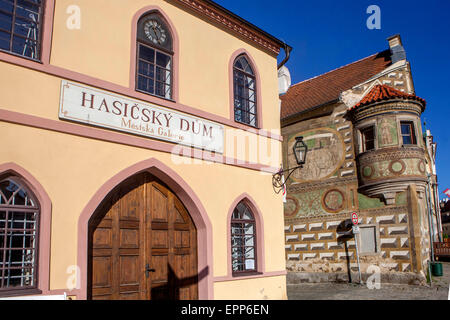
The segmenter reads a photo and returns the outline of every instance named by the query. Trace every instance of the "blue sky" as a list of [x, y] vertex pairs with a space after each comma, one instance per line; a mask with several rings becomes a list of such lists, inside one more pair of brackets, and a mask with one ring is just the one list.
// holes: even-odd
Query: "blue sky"
[[[384, 50], [388, 48], [387, 37], [399, 33], [411, 65], [416, 94], [427, 101], [427, 108], [422, 117], [422, 123], [426, 118], [427, 126], [437, 143], [437, 168], [440, 198], [447, 197], [441, 192], [450, 187], [450, 142], [448, 128], [450, 128], [450, 92], [448, 79], [450, 75], [450, 1], [446, 0], [409, 1], [349, 0], [334, 1], [330, 0], [305, 1], [301, 0], [240, 0], [215, 0], [219, 4], [267, 32], [291, 45], [294, 49], [287, 65], [291, 73], [293, 83], [299, 82]], [[366, 22], [370, 15], [365, 12], [370, 5], [378, 5], [381, 10], [381, 30], [369, 30], [366, 26]], [[283, 59], [284, 54], [280, 53], [279, 60]]]

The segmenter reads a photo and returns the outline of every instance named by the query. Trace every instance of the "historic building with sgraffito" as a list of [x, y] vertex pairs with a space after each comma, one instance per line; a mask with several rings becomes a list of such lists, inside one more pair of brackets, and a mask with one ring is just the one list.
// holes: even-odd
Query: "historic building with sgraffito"
[[[429, 153], [426, 139], [423, 135], [420, 117], [426, 106], [425, 100], [416, 96], [410, 66], [399, 35], [388, 39], [389, 45], [388, 49], [311, 79], [293, 85], [281, 95], [282, 105], [283, 167], [288, 168], [296, 167], [296, 161], [292, 149], [296, 137], [302, 136], [308, 148], [305, 165], [293, 173], [287, 182], [287, 195], [284, 209], [285, 219], [285, 246], [288, 275], [288, 282], [309, 281], [327, 281], [348, 279], [348, 273], [358, 271], [356, 251], [357, 244], [363, 278], [373, 272], [380, 271], [384, 281], [424, 281], [427, 270], [427, 262], [430, 256], [429, 200], [433, 208], [437, 207], [434, 201], [435, 187], [430, 177], [435, 183], [436, 177], [433, 173], [434, 159]], [[353, 212], [358, 213], [360, 233], [353, 236], [350, 217]]]

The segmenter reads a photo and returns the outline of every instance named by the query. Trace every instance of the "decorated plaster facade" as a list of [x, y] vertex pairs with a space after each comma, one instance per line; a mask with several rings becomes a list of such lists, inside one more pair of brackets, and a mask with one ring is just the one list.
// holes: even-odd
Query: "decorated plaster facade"
[[[291, 176], [287, 184], [287, 195], [285, 205], [285, 244], [288, 282], [309, 281], [329, 281], [346, 279], [357, 271], [356, 247], [355, 236], [359, 246], [361, 269], [364, 278], [379, 270], [384, 277], [381, 281], [425, 282], [430, 243], [430, 233], [428, 221], [428, 176], [431, 160], [428, 154], [422, 132], [420, 116], [425, 107], [425, 101], [415, 95], [409, 62], [405, 59], [398, 60], [392, 48], [399, 46], [403, 49], [399, 35], [389, 39], [390, 49], [314, 78], [292, 86], [282, 98], [282, 124], [284, 168], [292, 168], [295, 163], [292, 147], [296, 136], [302, 136], [309, 147], [305, 165]], [[351, 215], [358, 212], [361, 234], [354, 235], [351, 230]], [[321, 101], [314, 96], [323, 96]]]

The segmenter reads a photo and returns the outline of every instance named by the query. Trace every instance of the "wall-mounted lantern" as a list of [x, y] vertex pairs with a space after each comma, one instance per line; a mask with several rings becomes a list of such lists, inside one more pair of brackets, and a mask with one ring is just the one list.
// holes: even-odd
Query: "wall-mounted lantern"
[[[282, 190], [283, 190], [286, 182], [289, 178], [292, 173], [297, 169], [302, 168], [305, 163], [308, 150], [307, 144], [303, 141], [303, 135], [295, 138], [296, 141], [293, 148], [294, 155], [298, 166], [296, 167], [285, 170], [281, 170], [274, 175], [272, 180], [274, 189], [277, 194]], [[285, 172], [289, 172], [287, 176], [283, 182], [283, 177]]]

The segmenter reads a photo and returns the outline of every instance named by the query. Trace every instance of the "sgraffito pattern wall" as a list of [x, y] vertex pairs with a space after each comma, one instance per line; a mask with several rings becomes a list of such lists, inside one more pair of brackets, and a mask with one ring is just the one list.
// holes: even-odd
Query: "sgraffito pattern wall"
[[[286, 252], [287, 266], [288, 271], [307, 272], [345, 272], [350, 267], [353, 271], [357, 271], [355, 241], [353, 237], [349, 235], [348, 229], [342, 229], [344, 222], [350, 218], [350, 211], [339, 214], [310, 218], [287, 219], [285, 227]], [[375, 265], [381, 268], [382, 272], [398, 271], [411, 272], [411, 255], [409, 239], [408, 210], [405, 204], [405, 195], [398, 196], [398, 205], [390, 206], [378, 204], [378, 208], [367, 209], [359, 211], [361, 227], [371, 226], [376, 228], [378, 235], [376, 253], [372, 254], [361, 254], [361, 262], [362, 272], [365, 272], [370, 265]], [[365, 197], [358, 194], [358, 198]]]
[[353, 178], [337, 179], [330, 181], [325, 181], [321, 183], [311, 183], [308, 185], [290, 185], [289, 192], [285, 206], [285, 219], [289, 220], [304, 217], [319, 217], [333, 216], [337, 213], [345, 212], [356, 209], [356, 195], [357, 181]]

